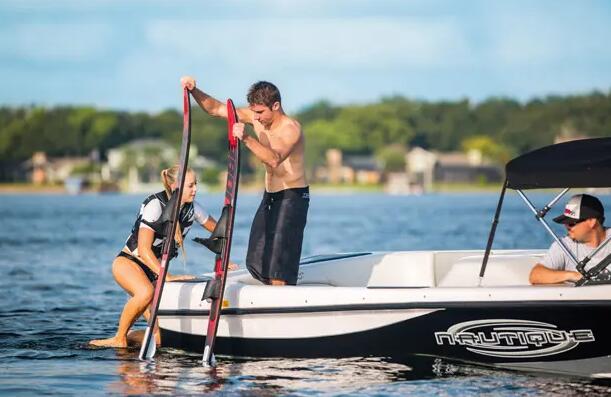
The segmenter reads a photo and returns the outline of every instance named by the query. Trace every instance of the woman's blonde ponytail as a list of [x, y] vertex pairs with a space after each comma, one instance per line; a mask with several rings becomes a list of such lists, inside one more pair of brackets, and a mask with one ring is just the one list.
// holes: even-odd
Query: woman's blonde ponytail
[[[172, 193], [171, 185], [178, 181], [179, 165], [176, 165], [172, 167], [161, 171], [161, 179], [168, 199], [172, 198], [171, 197]], [[183, 256], [183, 263], [186, 267], [186, 252], [184, 247], [183, 240], [182, 232], [180, 227], [180, 223], [178, 223], [176, 228], [175, 235], [175, 241], [177, 246], [181, 247], [182, 252]], [[187, 168], [187, 173], [192, 172], [191, 168]], [[180, 212], [180, 206], [179, 209]]]

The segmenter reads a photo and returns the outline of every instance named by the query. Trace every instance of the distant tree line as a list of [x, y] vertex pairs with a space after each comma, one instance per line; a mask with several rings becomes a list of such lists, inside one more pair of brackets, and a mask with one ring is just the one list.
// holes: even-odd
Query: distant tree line
[[[327, 148], [337, 148], [349, 154], [363, 154], [384, 155], [390, 148], [418, 146], [431, 150], [452, 151], [476, 148], [501, 164], [513, 156], [551, 143], [557, 135], [585, 135], [594, 137], [611, 136], [611, 92], [605, 93], [596, 92], [586, 95], [564, 96], [552, 96], [523, 103], [511, 99], [495, 98], [473, 104], [469, 100], [433, 102], [411, 100], [400, 96], [390, 97], [373, 104], [338, 106], [322, 101], [308, 107], [295, 115], [302, 124], [306, 138], [308, 167], [312, 168], [324, 162], [324, 154]], [[10, 169], [18, 167], [36, 151], [45, 151], [49, 157], [86, 155], [96, 148], [104, 156], [109, 149], [139, 138], [160, 138], [177, 147], [180, 143], [183, 115], [172, 109], [157, 114], [137, 113], [96, 109], [89, 107], [62, 107], [46, 108], [33, 106], [29, 107], [0, 107], [0, 180], [10, 180]], [[193, 142], [201, 154], [224, 164], [226, 156], [226, 125], [224, 121], [209, 116], [202, 111], [194, 111], [192, 117]], [[245, 171], [252, 171], [254, 161], [245, 161]]]

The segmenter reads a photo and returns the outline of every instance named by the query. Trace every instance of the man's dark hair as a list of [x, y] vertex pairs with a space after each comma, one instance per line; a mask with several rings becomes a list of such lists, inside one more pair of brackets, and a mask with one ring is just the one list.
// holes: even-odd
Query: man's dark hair
[[256, 105], [261, 104], [266, 106], [271, 109], [272, 105], [276, 102], [281, 102], [281, 96], [279, 91], [277, 87], [273, 84], [269, 82], [265, 81], [260, 81], [250, 86], [247, 96], [247, 100], [250, 105]]

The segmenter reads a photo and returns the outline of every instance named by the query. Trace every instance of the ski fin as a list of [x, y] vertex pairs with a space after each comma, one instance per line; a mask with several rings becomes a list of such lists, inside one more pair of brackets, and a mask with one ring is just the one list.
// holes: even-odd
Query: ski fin
[[211, 279], [206, 282], [206, 284], [202, 298], [202, 300], [211, 299], [218, 299], [220, 295], [221, 284], [220, 280], [216, 279]]
[[193, 238], [194, 243], [195, 242], [203, 245], [215, 254], [220, 255], [222, 250], [222, 239], [209, 237], [211, 238], [204, 238], [197, 237]]
[[209, 238], [201, 238], [197, 237], [192, 240], [203, 245], [215, 254], [220, 255], [222, 252], [223, 244], [223, 240], [226, 239], [227, 228], [227, 224], [229, 216], [228, 206], [225, 206], [219, 219], [216, 224], [215, 228]]

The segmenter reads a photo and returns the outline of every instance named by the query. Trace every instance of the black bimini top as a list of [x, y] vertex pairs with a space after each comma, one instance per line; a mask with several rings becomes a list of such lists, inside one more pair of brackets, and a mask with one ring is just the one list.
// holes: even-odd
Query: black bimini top
[[506, 166], [507, 187], [513, 189], [566, 188], [605, 187], [611, 187], [611, 138], [594, 138], [567, 142], [548, 146], [535, 150], [513, 159]]

